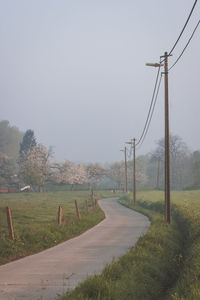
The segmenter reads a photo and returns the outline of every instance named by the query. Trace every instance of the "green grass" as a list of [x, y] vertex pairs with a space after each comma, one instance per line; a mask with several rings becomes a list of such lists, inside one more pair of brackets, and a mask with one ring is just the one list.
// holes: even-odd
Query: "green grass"
[[[194, 190], [196, 191], [176, 191], [171, 193], [173, 223], [177, 222], [177, 231], [179, 231], [181, 238], [180, 244], [181, 246], [181, 252], [180, 257], [182, 264], [177, 280], [170, 292], [168, 299], [179, 300], [200, 300], [200, 191]], [[144, 192], [139, 192], [138, 197], [140, 205], [145, 208], [152, 209], [156, 211], [163, 212], [163, 199], [164, 197], [163, 192], [148, 192], [148, 194]]]
[[[74, 300], [111, 299], [150, 300], [164, 299], [183, 300], [200, 300], [200, 191], [172, 192], [173, 212], [173, 221], [171, 225], [165, 224], [163, 216], [164, 192], [152, 191], [141, 192], [137, 193], [138, 205], [133, 208], [150, 217], [152, 223], [150, 228], [146, 235], [140, 238], [136, 246], [131, 249], [128, 253], [117, 261], [114, 261], [106, 267], [101, 275], [89, 278], [72, 291], [59, 299]], [[130, 206], [130, 200], [126, 195], [122, 200], [124, 205]]]
[[[104, 217], [104, 213], [97, 207], [94, 211], [91, 207], [89, 191], [63, 191], [61, 192], [32, 193], [4, 194], [0, 195], [0, 264], [3, 264], [12, 260], [32, 254], [53, 246], [59, 243], [67, 240], [82, 233], [100, 222]], [[11, 240], [8, 233], [6, 211], [6, 206], [10, 206], [11, 210], [15, 237], [14, 241]], [[61, 227], [57, 223], [58, 206], [61, 205], [63, 210], [62, 223]], [[111, 192], [98, 192], [94, 194], [97, 199], [112, 196]], [[82, 218], [79, 221], [76, 215], [74, 200], [78, 201]], [[87, 215], [85, 208], [85, 200], [88, 200], [89, 212]]]

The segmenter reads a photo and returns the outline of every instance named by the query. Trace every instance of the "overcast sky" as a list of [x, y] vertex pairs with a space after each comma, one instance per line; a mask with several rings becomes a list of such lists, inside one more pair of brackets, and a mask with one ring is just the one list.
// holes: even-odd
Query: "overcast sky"
[[[147, 0], [143, 1], [119, 0], [0, 0], [0, 99], [1, 103], [0, 120], [8, 120], [22, 131], [33, 129], [38, 142], [54, 147], [55, 156], [58, 161], [68, 159], [78, 162], [112, 162], [123, 158], [120, 149], [124, 146], [124, 142], [134, 137], [138, 139], [142, 132], [149, 107], [157, 70], [146, 66], [145, 62], [158, 62], [160, 55], [171, 49], [181, 30], [195, 0]], [[199, 129], [200, 125], [200, 28], [199, 28], [182, 58], [169, 74], [170, 118], [170, 131], [181, 136], [192, 150], [200, 149]], [[162, 83], [154, 115], [147, 138], [137, 153], [138, 155], [150, 152], [155, 148], [155, 142], [164, 135], [164, 91]], [[200, 16], [200, 4], [198, 3], [188, 26], [173, 54], [169, 59], [169, 67], [175, 61], [185, 45]]]

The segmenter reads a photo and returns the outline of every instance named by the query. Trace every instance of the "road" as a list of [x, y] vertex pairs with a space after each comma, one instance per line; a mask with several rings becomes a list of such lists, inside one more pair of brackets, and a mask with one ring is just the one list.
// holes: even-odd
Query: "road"
[[54, 247], [41, 252], [4, 265], [0, 267], [0, 300], [17, 300], [21, 299], [26, 300], [35, 300], [42, 299], [49, 300], [56, 299], [57, 294], [62, 294], [69, 289], [72, 289], [89, 276], [96, 274], [100, 274], [106, 265], [108, 263], [124, 254], [137, 242], [138, 238], [146, 232], [150, 224], [149, 220], [144, 216], [119, 204], [115, 198], [99, 200], [99, 204], [105, 213], [106, 218], [100, 223], [80, 236], [60, 244]]

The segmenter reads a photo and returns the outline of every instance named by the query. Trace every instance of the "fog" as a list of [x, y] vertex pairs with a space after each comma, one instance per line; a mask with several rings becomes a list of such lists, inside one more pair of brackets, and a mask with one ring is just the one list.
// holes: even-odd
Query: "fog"
[[[70, 159], [77, 162], [109, 162], [123, 159], [123, 155], [120, 151], [126, 141], [134, 137], [138, 140], [143, 130], [150, 103], [157, 71], [155, 68], [146, 67], [145, 62], [158, 62], [161, 55], [170, 50], [177, 38], [188, 16], [194, 1], [190, 0], [147, 1], [115, 0], [102, 1], [90, 0], [29, 0], [10, 0], [6, 1], [0, 0], [0, 97], [1, 101], [0, 120], [6, 119], [23, 131], [33, 129], [38, 142], [48, 146], [54, 146], [56, 160]], [[170, 122], [170, 132], [180, 135], [192, 150], [200, 149], [199, 128], [200, 96], [200, 63], [199, 59], [200, 47], [199, 37], [200, 29], [198, 29], [184, 55], [169, 74]], [[155, 142], [164, 135], [164, 92], [163, 81], [149, 132], [141, 148], [137, 151], [137, 155], [150, 152], [155, 146]], [[198, 3], [184, 34], [169, 61], [169, 66], [173, 64], [188, 40], [199, 18], [200, 4]]]

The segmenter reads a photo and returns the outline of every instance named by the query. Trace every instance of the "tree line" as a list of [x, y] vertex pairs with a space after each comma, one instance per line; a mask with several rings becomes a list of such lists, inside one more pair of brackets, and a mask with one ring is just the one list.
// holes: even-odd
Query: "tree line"
[[[9, 121], [0, 121], [0, 186], [15, 186], [22, 187], [25, 185], [30, 185], [33, 189], [37, 187], [41, 192], [45, 185], [51, 186], [55, 185], [60, 186], [71, 186], [72, 189], [77, 186], [84, 186], [90, 188], [94, 187], [103, 188], [124, 189], [125, 170], [124, 161], [119, 161], [103, 166], [98, 163], [78, 164], [67, 159], [63, 162], [59, 163], [54, 160], [53, 155], [53, 151], [51, 147], [48, 148], [41, 144], [38, 144], [33, 130], [29, 129], [24, 133], [20, 132], [18, 128], [10, 126]], [[200, 188], [200, 151], [191, 152], [180, 136], [170, 134], [170, 141], [171, 173], [171, 188], [175, 190], [187, 188]], [[138, 156], [136, 160], [136, 178], [138, 188], [164, 189], [164, 139], [160, 139], [157, 143], [155, 148], [152, 152], [145, 155]], [[132, 161], [130, 156], [127, 163], [128, 184], [130, 190], [132, 187]]]

